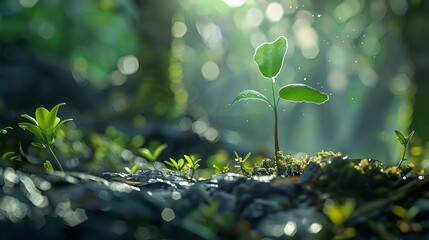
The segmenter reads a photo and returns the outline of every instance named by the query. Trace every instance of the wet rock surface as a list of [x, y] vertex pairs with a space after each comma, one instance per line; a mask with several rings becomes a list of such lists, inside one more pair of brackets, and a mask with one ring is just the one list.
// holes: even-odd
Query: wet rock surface
[[[76, 172], [50, 173], [31, 172], [9, 167], [0, 167], [0, 219], [1, 239], [19, 239], [23, 238], [40, 239], [311, 239], [330, 239], [341, 236], [357, 239], [429, 239], [429, 179], [422, 176], [404, 179], [380, 173], [369, 163], [364, 166], [368, 171], [363, 172], [358, 162], [337, 157], [329, 160], [323, 167], [315, 163], [310, 163], [300, 176], [278, 178], [266, 177], [247, 178], [236, 174], [224, 174], [193, 182], [179, 174], [154, 170], [138, 171], [134, 174], [116, 173], [104, 173], [99, 176]], [[347, 203], [353, 201], [353, 206], [349, 215], [344, 213]], [[334, 202], [336, 207], [328, 209], [327, 202]], [[343, 214], [348, 216], [341, 221]]]

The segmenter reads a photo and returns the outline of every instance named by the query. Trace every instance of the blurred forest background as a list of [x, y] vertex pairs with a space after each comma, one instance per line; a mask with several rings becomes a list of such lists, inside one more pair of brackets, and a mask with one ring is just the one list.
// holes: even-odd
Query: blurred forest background
[[44, 160], [48, 156], [29, 145], [30, 134], [22, 131], [17, 125], [23, 112], [33, 115], [36, 107], [50, 108], [61, 101], [68, 104], [59, 111], [60, 118], [73, 117], [74, 124], [66, 124], [56, 143], [61, 159], [68, 161], [65, 168], [74, 169], [84, 166], [94, 172], [117, 170], [145, 160], [137, 153], [141, 147], [153, 148], [166, 142], [169, 146], [160, 159], [179, 158], [184, 154], [197, 154], [209, 165], [232, 159], [233, 150], [243, 153], [252, 152], [254, 156], [273, 156], [273, 122], [271, 109], [262, 102], [243, 102], [223, 111], [241, 90], [254, 89], [270, 96], [270, 83], [260, 75], [252, 57], [256, 47], [266, 41], [273, 41], [280, 35], [286, 36], [289, 41], [285, 63], [278, 79], [278, 87], [290, 83], [306, 83], [330, 95], [330, 101], [322, 105], [280, 103], [280, 148], [295, 155], [314, 154], [321, 150], [341, 151], [353, 158], [372, 157], [387, 163], [399, 161], [401, 146], [397, 141], [393, 130], [408, 132], [414, 129], [416, 134], [410, 150], [414, 160], [429, 168], [429, 83], [426, 78], [429, 74], [429, 3], [423, 0], [351, 0], [322, 2], [315, 0], [173, 0], [78, 0], [70, 1], [48, 0], [2, 0], [0, 4], [0, 129], [10, 125], [15, 129], [0, 137], [0, 152], [17, 151], [17, 142], [21, 141], [25, 151]]

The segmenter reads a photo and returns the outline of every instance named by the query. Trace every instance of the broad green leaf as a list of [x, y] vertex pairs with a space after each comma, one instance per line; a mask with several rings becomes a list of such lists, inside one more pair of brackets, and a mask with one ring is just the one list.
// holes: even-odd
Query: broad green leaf
[[395, 133], [399, 142], [403, 145], [405, 145], [407, 142], [407, 140], [402, 133], [396, 130], [395, 129]]
[[283, 36], [281, 36], [273, 42], [265, 43], [261, 45], [255, 50], [254, 59], [255, 63], [259, 66], [259, 70], [265, 78], [275, 78], [279, 73], [282, 67], [284, 58], [287, 50], [287, 39]]
[[313, 88], [304, 84], [288, 84], [280, 89], [279, 91], [279, 95], [282, 99], [290, 101], [299, 102], [307, 102], [320, 104], [325, 102], [329, 100], [329, 96], [321, 92], [320, 92]]
[[49, 162], [51, 161], [46, 160], [43, 165], [45, 170], [48, 171], [54, 171], [54, 169], [51, 163]]
[[257, 91], [253, 90], [245, 90], [238, 94], [232, 103], [228, 104], [225, 108], [226, 109], [230, 107], [232, 105], [239, 101], [244, 100], [252, 99], [257, 100], [261, 100], [268, 103], [271, 107], [273, 107], [267, 97], [266, 97], [261, 93]]
[[42, 134], [41, 129], [40, 131], [39, 127], [27, 122], [23, 122], [18, 124], [22, 129], [27, 130], [34, 134], [39, 140], [44, 141], [45, 141], [45, 139]]
[[49, 113], [49, 112], [46, 108], [40, 107], [41, 108], [37, 108], [35, 114], [36, 121], [38, 122], [39, 126], [40, 127], [42, 131], [44, 131], [46, 130], [48, 126], [46, 124], [47, 117]]
[[61, 119], [57, 118], [57, 114], [60, 106], [65, 105], [65, 103], [59, 103], [51, 109], [51, 110], [48, 114], [46, 118], [46, 122], [45, 123], [47, 128], [57, 125], [54, 123], [59, 122], [59, 120]]

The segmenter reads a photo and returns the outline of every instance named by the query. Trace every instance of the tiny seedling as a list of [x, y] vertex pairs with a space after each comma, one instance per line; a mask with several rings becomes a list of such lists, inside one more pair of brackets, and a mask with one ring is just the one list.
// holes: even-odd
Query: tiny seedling
[[167, 148], [167, 144], [163, 144], [156, 147], [156, 149], [152, 152], [150, 149], [146, 148], [141, 148], [139, 151], [140, 154], [148, 160], [152, 162], [155, 162], [158, 158], [161, 153]]
[[[184, 158], [182, 158], [177, 161], [172, 158], [169, 159], [169, 161], [164, 161], [166, 164], [174, 168], [174, 169], [183, 173], [187, 172], [189, 169], [190, 173], [190, 178], [192, 179], [196, 170], [201, 166], [197, 163], [201, 161], [201, 159], [197, 159], [193, 156], [184, 155]], [[186, 163], [185, 161], [186, 159]]]
[[398, 169], [399, 168], [404, 160], [408, 160], [405, 158], [408, 146], [410, 140], [413, 136], [415, 132], [414, 129], [406, 138], [400, 131], [396, 130], [395, 129], [395, 133], [399, 142], [400, 142], [404, 149], [403, 148], [403, 153], [401, 158], [397, 165]]
[[133, 165], [131, 169], [128, 167], [126, 167], [124, 168], [126, 172], [128, 172], [130, 174], [134, 174], [139, 168], [140, 167], [138, 163], [137, 163]]
[[[65, 123], [73, 119], [66, 119], [62, 121], [57, 116], [58, 111], [60, 106], [65, 105], [65, 103], [60, 103], [53, 107], [50, 111], [45, 108], [41, 107], [36, 109], [34, 118], [26, 114], [20, 115], [31, 122], [22, 122], [18, 124], [22, 129], [27, 130], [37, 137], [38, 141], [30, 143], [35, 147], [46, 149], [48, 149], [51, 154], [54, 158], [60, 170], [63, 171], [62, 165], [61, 164], [51, 147], [55, 142], [55, 138], [61, 126]], [[53, 169], [49, 161], [46, 161], [44, 164], [45, 169]]]
[[5, 127], [1, 129], [0, 128], [0, 133], [5, 134], [7, 134], [8, 130], [13, 130], [13, 128], [9, 126], [8, 126], [6, 127]]
[[240, 157], [238, 153], [235, 150], [234, 153], [236, 158], [234, 160], [236, 163], [235, 167], [237, 167], [241, 169], [238, 171], [241, 171], [243, 175], [247, 176], [251, 176], [250, 175], [245, 168], [245, 164], [248, 159], [250, 158], [251, 152], [247, 153], [245, 157], [244, 158]]
[[229, 165], [230, 165], [228, 162], [227, 164], [223, 166], [219, 166], [215, 164], [213, 166], [218, 174], [224, 174], [228, 172], [229, 170]]
[[266, 102], [274, 110], [274, 139], [275, 157], [277, 168], [279, 164], [277, 155], [279, 151], [278, 128], [278, 106], [280, 99], [295, 102], [304, 102], [320, 104], [325, 102], [330, 98], [324, 93], [320, 92], [313, 88], [304, 84], [288, 84], [280, 88], [277, 95], [275, 92], [275, 85], [276, 79], [282, 67], [287, 48], [287, 40], [285, 36], [280, 36], [273, 42], [264, 43], [257, 48], [253, 57], [255, 62], [257, 65], [261, 74], [266, 78], [270, 79], [271, 84], [272, 96], [271, 100], [261, 93], [254, 90], [245, 90], [238, 94], [231, 104], [227, 105], [225, 109], [229, 108], [233, 104], [239, 101], [252, 99], [255, 100], [260, 100]]

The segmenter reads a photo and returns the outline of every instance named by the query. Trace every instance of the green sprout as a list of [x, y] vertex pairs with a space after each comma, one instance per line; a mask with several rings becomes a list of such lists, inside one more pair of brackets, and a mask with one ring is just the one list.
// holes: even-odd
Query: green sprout
[[410, 139], [412, 138], [415, 132], [414, 129], [406, 138], [400, 131], [396, 130], [395, 129], [395, 133], [399, 142], [400, 142], [403, 147], [404, 147], [402, 156], [400, 160], [397, 165], [398, 169], [399, 168], [404, 160], [408, 160], [405, 158], [406, 154], [406, 153]]
[[[53, 107], [50, 111], [45, 108], [41, 107], [36, 109], [35, 114], [35, 118], [30, 116], [26, 114], [20, 115], [31, 122], [22, 122], [18, 124], [22, 129], [27, 130], [37, 137], [38, 141], [30, 143], [35, 147], [46, 149], [48, 149], [51, 154], [54, 158], [60, 170], [63, 171], [62, 165], [61, 164], [51, 147], [54, 144], [56, 135], [61, 126], [65, 123], [73, 119], [66, 119], [62, 121], [57, 116], [58, 111], [60, 106], [65, 105], [65, 103], [60, 103]], [[49, 161], [45, 161], [44, 165], [45, 169], [53, 169]]]
[[255, 53], [253, 57], [255, 62], [258, 66], [260, 73], [266, 78], [271, 80], [272, 99], [271, 100], [258, 91], [252, 90], [246, 90], [239, 93], [232, 103], [226, 106], [225, 109], [229, 108], [233, 104], [239, 101], [251, 99], [260, 100], [266, 102], [274, 110], [274, 139], [275, 157], [277, 168], [279, 164], [278, 159], [279, 146], [278, 133], [278, 106], [280, 99], [295, 102], [305, 102], [321, 104], [329, 100], [329, 96], [324, 93], [320, 92], [313, 88], [304, 84], [287, 84], [279, 89], [277, 96], [275, 92], [275, 81], [282, 67], [287, 48], [287, 40], [285, 36], [280, 36], [273, 42], [264, 43], [255, 49]]
[[148, 160], [152, 162], [155, 162], [158, 158], [161, 153], [167, 148], [167, 144], [163, 144], [156, 147], [156, 149], [152, 152], [150, 149], [146, 148], [141, 148], [139, 151], [140, 154]]
[[0, 133], [5, 134], [7, 134], [8, 131], [6, 130], [13, 130], [13, 128], [9, 126], [5, 127], [1, 129], [0, 128]]
[[[182, 158], [177, 161], [172, 158], [169, 159], [169, 161], [164, 161], [166, 164], [174, 168], [174, 169], [183, 173], [190, 171], [190, 178], [193, 179], [195, 171], [201, 166], [197, 163], [201, 161], [201, 159], [197, 159], [193, 156], [184, 155], [184, 159]], [[186, 159], [186, 163], [185, 161]]]
[[138, 163], [137, 163], [133, 165], [131, 169], [128, 167], [126, 167], [124, 168], [126, 172], [128, 172], [130, 174], [134, 174], [139, 168], [140, 167]]
[[245, 163], [249, 158], [251, 154], [251, 152], [247, 153], [245, 157], [244, 158], [240, 157], [236, 151], [234, 151], [235, 157], [236, 155], [235, 162], [238, 164], [234, 166], [237, 167], [241, 168], [240, 169], [239, 171], [241, 171], [243, 175], [247, 176], [251, 176], [250, 175], [245, 168]]
[[216, 172], [219, 174], [224, 174], [228, 172], [229, 170], [229, 165], [230, 165], [228, 162], [227, 164], [223, 166], [219, 166], [215, 164], [213, 164], [213, 168], [215, 168]]

